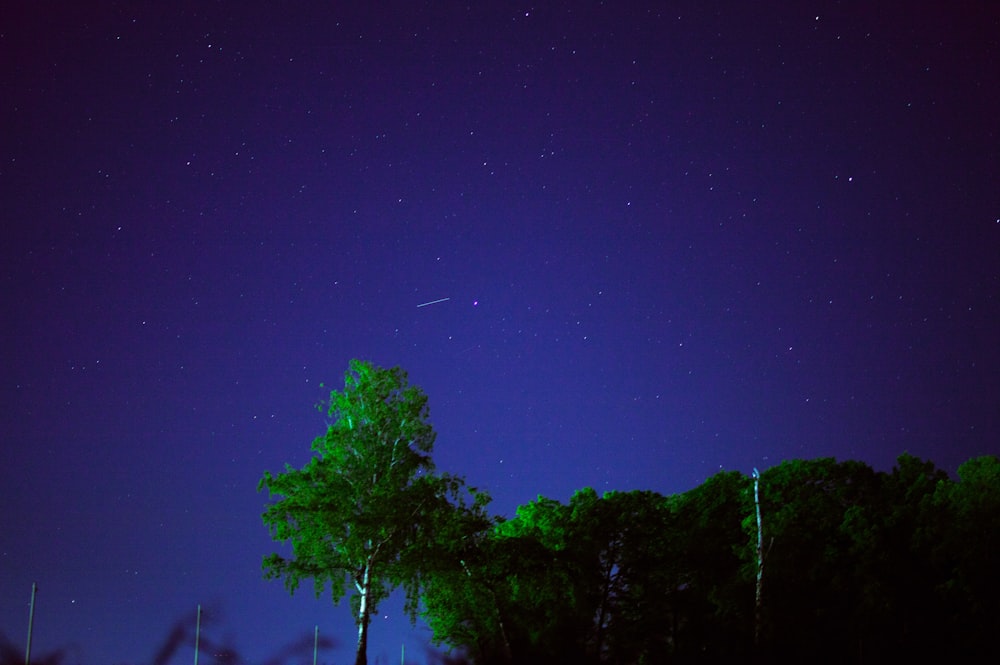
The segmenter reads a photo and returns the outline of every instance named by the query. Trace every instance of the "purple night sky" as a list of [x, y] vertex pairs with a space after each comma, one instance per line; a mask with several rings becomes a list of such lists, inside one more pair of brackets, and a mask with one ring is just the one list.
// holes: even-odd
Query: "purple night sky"
[[[350, 662], [356, 633], [347, 609], [262, 579], [261, 558], [276, 549], [259, 518], [268, 497], [255, 489], [263, 471], [303, 465], [326, 422], [314, 405], [342, 384], [351, 357], [404, 368], [429, 396], [437, 469], [457, 473], [494, 495], [493, 513], [505, 515], [541, 494], [565, 502], [577, 488], [686, 492], [721, 469], [749, 472], [792, 458], [860, 459], [883, 471], [905, 450], [953, 473], [961, 461], [1000, 449], [1000, 7], [987, 2], [892, 7], [863, 2], [621, 2], [155, 3], [44, 3], [15, 0], [0, 7], [0, 219], [2, 223], [2, 460], [0, 552], [0, 632], [11, 653], [23, 656], [32, 581], [38, 583], [32, 660], [65, 650], [63, 663], [161, 665], [191, 662], [195, 607], [204, 606], [202, 662], [228, 648], [233, 663], [311, 663], [314, 625], [332, 642], [320, 662]], [[394, 600], [372, 624], [369, 662], [400, 662], [431, 662], [425, 627], [412, 628]]]

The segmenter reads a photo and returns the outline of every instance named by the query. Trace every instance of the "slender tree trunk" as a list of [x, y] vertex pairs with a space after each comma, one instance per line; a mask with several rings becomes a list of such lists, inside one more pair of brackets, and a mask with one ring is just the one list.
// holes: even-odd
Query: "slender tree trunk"
[[504, 663], [513, 663], [512, 653], [504, 625], [504, 623], [496, 601], [496, 593], [490, 588], [491, 597], [492, 595], [494, 602], [494, 609], [497, 619], [502, 639]]
[[370, 593], [370, 576], [371, 562], [369, 561], [365, 566], [363, 573], [363, 577], [360, 586], [360, 602], [358, 618], [359, 629], [355, 665], [367, 665], [367, 640], [370, 615], [369, 601]]
[[757, 536], [757, 545], [756, 549], [757, 561], [755, 596], [755, 610], [754, 641], [755, 645], [759, 645], [762, 621], [762, 588], [764, 555], [762, 543], [763, 543], [762, 522], [759, 498], [759, 484], [760, 474], [755, 467], [753, 471], [754, 485], [754, 496], [756, 512]]
[[[513, 663], [512, 653], [501, 614], [499, 608], [497, 601], [496, 594], [491, 585], [486, 585], [491, 595], [494, 613], [499, 629], [503, 647], [503, 658], [505, 663]], [[464, 560], [459, 560], [470, 581], [472, 579], [472, 575]], [[485, 653], [480, 642], [480, 652]], [[480, 638], [477, 637], [477, 641], [481, 642]]]
[[596, 637], [595, 656], [598, 662], [601, 661], [603, 653], [603, 644], [605, 637], [605, 623], [607, 620], [609, 599], [610, 595], [610, 587], [612, 582], [613, 564], [609, 562], [605, 567], [602, 594], [597, 621], [597, 630]]

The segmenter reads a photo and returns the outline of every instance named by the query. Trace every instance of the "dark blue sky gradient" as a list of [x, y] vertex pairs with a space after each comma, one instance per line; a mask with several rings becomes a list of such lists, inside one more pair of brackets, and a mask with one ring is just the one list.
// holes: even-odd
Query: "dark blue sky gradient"
[[[261, 580], [260, 559], [274, 548], [259, 518], [266, 498], [255, 491], [262, 472], [305, 463], [325, 421], [313, 405], [338, 387], [351, 357], [402, 367], [429, 394], [438, 466], [492, 492], [494, 512], [506, 515], [540, 494], [566, 501], [577, 488], [686, 492], [722, 468], [748, 472], [791, 458], [857, 458], [885, 471], [906, 450], [951, 471], [970, 457], [1000, 450], [1000, 10], [987, 3], [892, 9], [864, 3], [586, 3], [512, 3], [309, 3], [165, 3], [159, 9], [8, 2], [0, 11], [0, 172], [3, 447], [0, 546], [0, 633], [22, 652], [32, 581], [39, 583], [33, 651], [41, 655], [65, 646], [70, 663], [189, 663], [191, 622], [198, 602], [206, 605], [206, 640], [229, 647], [248, 663], [307, 661], [315, 625], [336, 643], [325, 663], [351, 659], [355, 631], [346, 610]], [[423, 662], [426, 631], [411, 632], [395, 601], [372, 626], [370, 661], [396, 662], [405, 639], [408, 662]], [[175, 656], [155, 656], [173, 626], [181, 626]], [[283, 661], [279, 650], [303, 638], [308, 654]]]

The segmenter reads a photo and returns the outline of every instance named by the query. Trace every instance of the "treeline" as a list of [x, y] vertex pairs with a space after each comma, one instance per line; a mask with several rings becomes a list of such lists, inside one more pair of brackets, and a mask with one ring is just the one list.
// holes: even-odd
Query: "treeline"
[[[957, 482], [929, 462], [903, 454], [891, 472], [877, 472], [862, 462], [827, 459], [785, 462], [759, 475], [762, 548], [759, 555], [753, 478], [737, 472], [721, 472], [688, 492], [667, 497], [650, 491], [598, 493], [581, 489], [565, 504], [543, 497], [519, 508], [514, 519], [488, 518], [482, 510], [448, 522], [448, 537], [436, 538], [438, 551], [424, 562], [420, 575], [422, 610], [437, 642], [460, 650], [475, 663], [784, 663], [819, 662], [878, 663], [910, 656], [920, 660], [976, 658], [1000, 652], [1000, 461], [995, 455], [971, 459], [959, 468]], [[758, 572], [761, 580], [759, 609], [755, 604]]]

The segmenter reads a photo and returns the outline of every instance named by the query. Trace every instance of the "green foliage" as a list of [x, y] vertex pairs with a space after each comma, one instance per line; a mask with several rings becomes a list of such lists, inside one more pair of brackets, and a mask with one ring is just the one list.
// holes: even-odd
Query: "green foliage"
[[878, 495], [878, 481], [873, 470], [859, 462], [836, 462], [832, 457], [806, 461], [796, 460], [785, 462], [761, 474], [761, 500], [766, 540], [771, 543], [765, 561], [763, 641], [785, 659], [808, 657], [816, 644], [843, 638], [842, 627], [849, 622], [853, 600], [858, 592], [856, 575], [857, 561], [851, 554], [851, 525], [856, 511], [868, 505]]
[[264, 558], [265, 577], [282, 579], [292, 593], [309, 577], [318, 596], [328, 585], [333, 601], [340, 601], [351, 585], [360, 628], [358, 664], [363, 662], [367, 617], [394, 587], [403, 586], [411, 618], [419, 609], [438, 643], [462, 650], [478, 664], [605, 663], [878, 662], [907, 658], [978, 658], [996, 651], [994, 637], [1000, 633], [1000, 576], [993, 560], [1000, 549], [1000, 460], [993, 455], [969, 460], [958, 469], [958, 483], [932, 464], [904, 453], [890, 473], [876, 472], [863, 463], [829, 458], [786, 461], [759, 476], [764, 555], [761, 615], [754, 615], [757, 530], [752, 479], [737, 472], [719, 473], [687, 492], [669, 497], [646, 491], [598, 493], [589, 488], [577, 491], [566, 504], [540, 496], [506, 520], [487, 515], [488, 495], [465, 487], [460, 477], [434, 473], [426, 395], [408, 384], [405, 373], [352, 360], [343, 391], [334, 391], [324, 408], [332, 421], [326, 433], [313, 442], [313, 458], [302, 468], [264, 474], [259, 487], [273, 496], [262, 517], [275, 540], [291, 547], [291, 556], [274, 553]]
[[934, 562], [940, 575], [938, 589], [948, 610], [946, 626], [954, 633], [956, 641], [974, 654], [996, 652], [995, 636], [1000, 634], [1000, 575], [997, 568], [997, 554], [1000, 550], [1000, 460], [995, 455], [970, 459], [958, 468], [958, 483], [940, 482], [936, 487], [930, 511], [935, 518], [939, 546], [933, 549]]
[[961, 467], [957, 483], [930, 463], [904, 454], [890, 473], [877, 472], [860, 462], [825, 459], [788, 461], [761, 474], [761, 497], [765, 542], [762, 637], [755, 646], [756, 523], [751, 478], [736, 472], [720, 473], [682, 495], [662, 496], [652, 492], [610, 492], [601, 496], [589, 487], [576, 492], [567, 504], [542, 497], [518, 508], [514, 519], [472, 522], [428, 574], [423, 599], [424, 614], [438, 642], [462, 649], [477, 663], [613, 663], [874, 662], [955, 654], [972, 659], [995, 651], [994, 638], [1000, 628], [1000, 585], [993, 559], [1000, 543], [1000, 463], [995, 456], [971, 460]]
[[427, 397], [419, 388], [408, 384], [406, 374], [400, 368], [384, 369], [354, 359], [345, 377], [344, 391], [333, 391], [324, 407], [332, 421], [325, 434], [312, 442], [313, 458], [300, 470], [287, 465], [283, 474], [265, 473], [257, 489], [268, 491], [273, 499], [261, 516], [275, 541], [291, 545], [292, 557], [276, 553], [264, 557], [263, 568], [267, 579], [281, 579], [292, 593], [304, 579], [311, 578], [318, 597], [328, 585], [333, 602], [340, 602], [350, 584], [354, 592], [351, 599], [360, 627], [358, 662], [363, 662], [368, 617], [397, 585], [407, 591], [407, 607], [413, 615], [416, 611], [421, 573], [435, 547], [435, 539], [446, 538], [458, 527], [453, 525], [482, 514], [489, 497], [472, 489], [472, 505], [467, 504], [461, 478], [434, 474], [431, 456], [435, 435], [428, 421]]
[[[461, 564], [440, 569], [424, 593], [425, 615], [437, 641], [465, 649], [478, 663], [507, 662], [658, 662], [687, 653], [696, 658], [728, 649], [706, 612], [724, 615], [731, 610], [731, 581], [741, 567], [731, 537], [740, 538], [742, 488], [738, 486], [740, 474], [721, 476], [704, 491], [686, 497], [665, 497], [653, 492], [611, 492], [600, 497], [590, 487], [576, 492], [567, 505], [544, 497], [518, 508], [515, 518], [499, 522], [466, 539]], [[706, 589], [711, 599], [699, 603], [696, 589]]]

